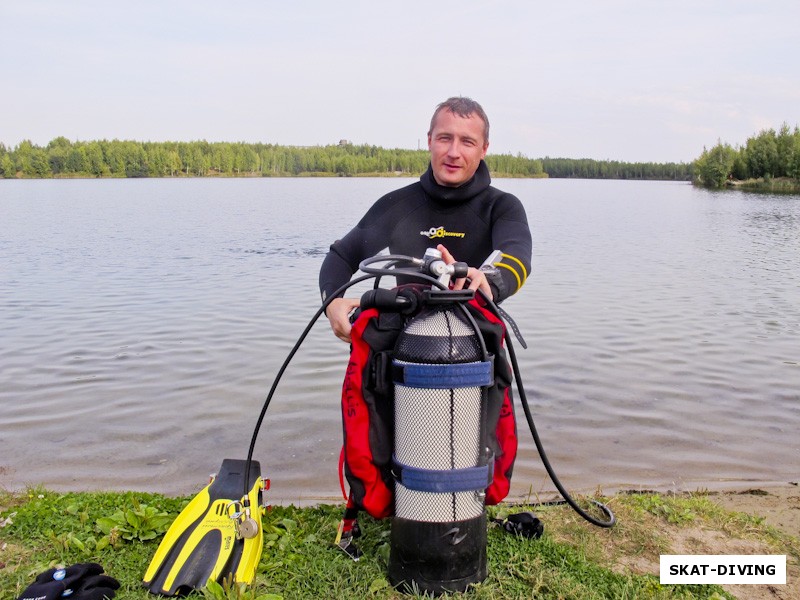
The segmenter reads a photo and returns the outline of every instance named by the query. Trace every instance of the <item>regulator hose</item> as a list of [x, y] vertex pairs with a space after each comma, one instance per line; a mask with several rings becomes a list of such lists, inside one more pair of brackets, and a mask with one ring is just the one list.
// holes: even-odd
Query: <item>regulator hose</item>
[[[361, 262], [359, 268], [367, 274], [352, 280], [343, 285], [327, 297], [311, 319], [288, 354], [280, 368], [267, 395], [255, 425], [247, 454], [242, 501], [245, 507], [249, 507], [247, 483], [250, 479], [250, 472], [255, 445], [265, 416], [279, 383], [290, 363], [316, 322], [332, 302], [352, 286], [370, 279], [376, 279], [376, 285], [381, 276], [395, 276], [400, 274], [418, 279], [441, 289], [448, 289], [436, 279], [418, 271], [397, 266], [405, 263], [419, 267], [422, 263], [421, 259], [400, 255], [379, 255]], [[594, 525], [606, 528], [612, 527], [617, 521], [613, 513], [606, 505], [594, 500], [590, 500], [609, 518], [605, 520], [597, 519], [582, 509], [566, 490], [558, 478], [546, 454], [534, 423], [525, 392], [517, 359], [510, 337], [506, 335], [506, 343], [522, 405], [531, 434], [545, 469], [559, 492], [567, 503], [583, 518]], [[495, 315], [502, 320], [502, 312], [496, 304], [482, 292], [479, 293]], [[474, 319], [465, 306], [459, 304], [468, 320], [478, 334], [479, 339], [483, 342]], [[390, 264], [381, 268], [370, 266], [377, 261]], [[482, 343], [483, 354], [487, 353], [484, 343]]]
[[[579, 515], [590, 523], [599, 527], [607, 528], [614, 527], [617, 518], [608, 506], [594, 499], [589, 500], [607, 516], [607, 520], [601, 520], [589, 514], [577, 504], [561, 483], [553, 468], [545, 451], [534, 422], [522, 381], [521, 373], [514, 348], [510, 336], [506, 336], [506, 343], [520, 398], [520, 402], [523, 408], [527, 423], [543, 465], [555, 486], [563, 498]], [[484, 299], [498, 318], [500, 318], [500, 311], [498, 306], [481, 292]]]
[[247, 483], [250, 479], [250, 472], [254, 450], [258, 435], [267, 411], [279, 383], [290, 362], [317, 321], [334, 299], [351, 287], [359, 283], [372, 278], [372, 275], [364, 275], [353, 280], [342, 286], [327, 298], [316, 312], [305, 328], [285, 359], [279, 370], [265, 399], [260, 413], [255, 425], [251, 439], [246, 460], [244, 483], [243, 504], [249, 506]]

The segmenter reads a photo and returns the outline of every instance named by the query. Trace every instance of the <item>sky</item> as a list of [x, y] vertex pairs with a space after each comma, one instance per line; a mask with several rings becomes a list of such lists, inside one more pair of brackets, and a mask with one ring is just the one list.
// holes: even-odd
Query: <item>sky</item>
[[763, 130], [800, 125], [800, 0], [573, 0], [353, 1], [274, 1], [138, 0], [131, 2], [80, 0], [0, 0], [0, 143], [11, 149], [25, 139], [42, 146], [60, 135], [72, 140], [219, 141], [309, 146], [335, 144], [342, 140], [391, 148], [425, 148], [430, 116], [438, 103], [453, 95], [469, 96], [482, 104], [491, 123], [489, 152], [635, 162], [690, 162], [720, 141], [737, 146]]

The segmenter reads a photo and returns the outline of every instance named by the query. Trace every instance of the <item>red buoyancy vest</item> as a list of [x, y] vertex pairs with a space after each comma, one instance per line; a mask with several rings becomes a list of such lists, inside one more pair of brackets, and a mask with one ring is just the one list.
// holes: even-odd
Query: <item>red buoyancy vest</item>
[[[408, 320], [401, 314], [371, 308], [361, 312], [352, 327], [351, 336], [352, 349], [343, 385], [342, 410], [344, 441], [344, 469], [351, 491], [351, 501], [375, 518], [384, 518], [393, 514], [394, 480], [391, 472], [394, 434], [393, 411], [392, 355], [396, 340]], [[494, 385], [488, 389], [487, 424], [486, 430], [495, 432], [487, 442], [494, 454], [493, 479], [486, 491], [485, 504], [495, 505], [507, 496], [517, 450], [517, 433], [511, 391], [512, 372], [503, 347], [505, 325], [474, 298], [467, 306], [476, 321], [489, 353], [494, 355]]]

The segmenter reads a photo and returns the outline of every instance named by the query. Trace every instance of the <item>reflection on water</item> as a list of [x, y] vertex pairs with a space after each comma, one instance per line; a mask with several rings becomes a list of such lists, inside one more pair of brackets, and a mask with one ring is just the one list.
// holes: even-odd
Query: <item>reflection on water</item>
[[[226, 457], [244, 457], [260, 407], [279, 367], [319, 305], [316, 273], [330, 243], [347, 231], [377, 196], [406, 182], [390, 179], [251, 179], [240, 180], [0, 181], [0, 450], [0, 486], [42, 484], [58, 489], [135, 489], [187, 493], [198, 489]], [[684, 184], [652, 182], [503, 180], [497, 186], [517, 194], [525, 203], [534, 236], [534, 272], [522, 292], [505, 303], [531, 347], [518, 351], [528, 396], [548, 454], [566, 486], [575, 489], [638, 487], [697, 489], [740, 483], [796, 480], [800, 463], [800, 288], [796, 267], [800, 249], [800, 198], [705, 192]], [[273, 485], [272, 500], [301, 502], [339, 495], [337, 470], [341, 436], [338, 399], [347, 351], [320, 322], [313, 330], [281, 380], [261, 432], [255, 454]], [[521, 449], [514, 479], [514, 495], [551, 490], [518, 408]]]

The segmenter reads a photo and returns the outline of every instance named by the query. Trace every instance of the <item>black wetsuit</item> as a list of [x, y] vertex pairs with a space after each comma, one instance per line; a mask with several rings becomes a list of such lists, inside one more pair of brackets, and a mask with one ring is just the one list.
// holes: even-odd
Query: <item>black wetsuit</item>
[[441, 186], [436, 183], [430, 168], [421, 176], [420, 181], [385, 195], [375, 203], [357, 225], [343, 238], [333, 243], [321, 267], [319, 281], [323, 300], [348, 281], [357, 270], [360, 262], [388, 247], [390, 253], [422, 257], [426, 249], [442, 243], [456, 259], [474, 267], [480, 266], [494, 250], [500, 250], [504, 255], [496, 272], [489, 279], [495, 301], [499, 302], [518, 291], [530, 271], [532, 243], [524, 207], [517, 197], [492, 187], [488, 167], [482, 162], [472, 179], [457, 188]]

